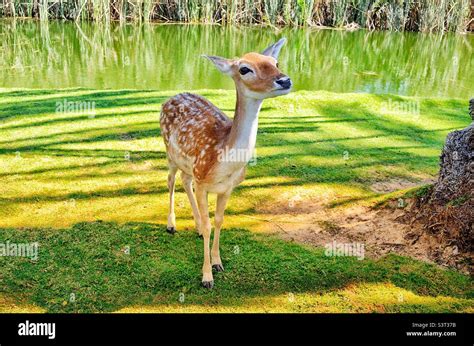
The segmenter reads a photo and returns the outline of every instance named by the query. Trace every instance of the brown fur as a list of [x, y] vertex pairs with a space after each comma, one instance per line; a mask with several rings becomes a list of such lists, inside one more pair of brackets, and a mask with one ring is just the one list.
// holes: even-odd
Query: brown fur
[[[178, 139], [178, 143], [181, 154], [194, 158], [194, 165], [192, 168], [194, 178], [198, 181], [205, 181], [213, 167], [217, 163], [218, 150], [222, 147], [224, 140], [231, 131], [232, 121], [223, 113], [209, 101], [198, 95], [187, 93], [183, 93], [175, 96], [170, 99], [163, 105], [160, 119], [160, 123], [167, 152], [170, 150], [169, 142], [171, 134], [175, 133]], [[199, 126], [193, 126], [194, 123]], [[194, 119], [194, 122], [189, 120]]]
[[[275, 58], [263, 56], [257, 53], [246, 53], [239, 61], [239, 63], [244, 63], [250, 65], [255, 72], [258, 78], [257, 81], [248, 82], [244, 79], [237, 73], [234, 79], [237, 78], [249, 89], [256, 92], [265, 92], [273, 88], [273, 82], [278, 79], [284, 76], [279, 70], [277, 66], [277, 62]], [[236, 69], [238, 68], [238, 64], [234, 64]]]

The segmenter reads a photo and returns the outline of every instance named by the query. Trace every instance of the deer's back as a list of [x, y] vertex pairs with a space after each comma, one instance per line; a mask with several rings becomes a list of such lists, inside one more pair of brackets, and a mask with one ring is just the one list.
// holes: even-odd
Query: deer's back
[[160, 120], [160, 125], [165, 144], [167, 150], [168, 158], [176, 163], [180, 169], [200, 180], [205, 180], [208, 174], [216, 163], [219, 151], [222, 147], [231, 129], [232, 122], [228, 117], [209, 101], [198, 95], [187, 93], [183, 93], [172, 97], [162, 105]]

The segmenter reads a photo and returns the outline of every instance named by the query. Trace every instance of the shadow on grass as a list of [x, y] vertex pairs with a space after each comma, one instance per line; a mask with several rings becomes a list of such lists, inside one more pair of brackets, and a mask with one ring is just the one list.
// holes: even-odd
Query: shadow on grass
[[[377, 283], [388, 282], [423, 295], [459, 297], [472, 297], [472, 284], [467, 277], [399, 256], [389, 256], [377, 261], [342, 257], [327, 257], [321, 249], [317, 250], [237, 229], [225, 230], [222, 236], [222, 254], [226, 272], [216, 275], [216, 290], [207, 291], [200, 288], [202, 257], [202, 241], [192, 232], [179, 232], [173, 237], [166, 233], [164, 226], [145, 223], [118, 224], [97, 222], [78, 224], [68, 229], [0, 229], [0, 241], [23, 242], [40, 242], [40, 256], [37, 262], [22, 258], [0, 257], [0, 291], [13, 297], [24, 292], [31, 302], [52, 312], [108, 312], [132, 305], [176, 304], [180, 292], [185, 292], [189, 304], [228, 303], [229, 299], [273, 296], [289, 292], [318, 293], [334, 292], [353, 283]], [[443, 137], [440, 133], [452, 129], [466, 117], [455, 110], [462, 106], [459, 101], [422, 101], [421, 108], [441, 120], [444, 114], [455, 119], [454, 124], [444, 122], [438, 127], [423, 128], [421, 123], [408, 122], [371, 112], [363, 103], [331, 101], [309, 106], [308, 113], [295, 116], [283, 116], [270, 107], [262, 109], [262, 122], [259, 130], [258, 147], [272, 150], [258, 158], [258, 165], [249, 169], [248, 178], [285, 177], [291, 181], [278, 183], [258, 182], [237, 187], [236, 194], [259, 188], [274, 188], [319, 183], [336, 183], [341, 185], [367, 187], [367, 182], [374, 178], [374, 166], [379, 173], [382, 167], [403, 167], [403, 171], [391, 172], [390, 177], [399, 176], [410, 179], [410, 172], [426, 172], [427, 167], [436, 167], [439, 158], [423, 149], [441, 149]], [[49, 179], [73, 183], [88, 178], [140, 174], [129, 165], [149, 160], [164, 178], [166, 169], [165, 153], [150, 146], [145, 150], [137, 145], [131, 147], [129, 161], [124, 159], [124, 150], [103, 148], [103, 142], [131, 142], [160, 136], [158, 120], [143, 121], [141, 115], [154, 112], [131, 109], [130, 113], [121, 109], [120, 118], [125, 114], [140, 115], [124, 124], [69, 130], [63, 123], [113, 120], [113, 106], [117, 108], [150, 104], [155, 109], [169, 96], [132, 97], [149, 91], [96, 91], [73, 90], [71, 96], [59, 96], [57, 92], [29, 90], [0, 94], [13, 99], [0, 103], [0, 121], [34, 118], [29, 124], [5, 123], [1, 130], [21, 132], [12, 140], [4, 139], [0, 143], [0, 154], [11, 155], [18, 151], [26, 158], [47, 157], [74, 159], [59, 167], [17, 165], [1, 173], [0, 177], [11, 176], [21, 180]], [[137, 195], [166, 195], [166, 185], [152, 187], [128, 183], [109, 190], [70, 193], [61, 189], [35, 194], [5, 196], [0, 200], [2, 204], [29, 203], [33, 209], [38, 202], [54, 202], [72, 199], [89, 200]], [[61, 118], [54, 117], [55, 104], [66, 99], [70, 101], [95, 101], [97, 109], [106, 110], [93, 120], [83, 116]], [[350, 197], [336, 203], [345, 204], [369, 197]], [[69, 147], [69, 145], [91, 143], [90, 149]], [[49, 134], [46, 130], [50, 126], [56, 126], [57, 132]], [[395, 96], [379, 96], [380, 100], [399, 99]], [[69, 303], [70, 294], [75, 294], [76, 302]], [[339, 134], [336, 126], [347, 125]], [[342, 159], [345, 152], [351, 155], [349, 160]], [[230, 206], [226, 214], [236, 213]], [[208, 92], [205, 96], [223, 96]], [[309, 133], [307, 138], [301, 137], [300, 133]], [[92, 162], [100, 158], [106, 162]], [[32, 101], [21, 99], [37, 97]]]
[[45, 120], [16, 125], [7, 126], [3, 126], [1, 130], [8, 130], [34, 127], [54, 125], [61, 124], [68, 124], [71, 122], [86, 121], [94, 119], [94, 120], [101, 119], [111, 119], [111, 120], [126, 116], [135, 115], [149, 114], [151, 112], [149, 110], [141, 111], [114, 111], [107, 113], [103, 113], [91, 116], [92, 115], [79, 115], [67, 117], [62, 117], [54, 119]]
[[[9, 95], [14, 96], [12, 100], [0, 104], [0, 123], [8, 119], [29, 116], [43, 116], [52, 114], [56, 112], [58, 105], [62, 105], [65, 101], [76, 103], [86, 102], [90, 103], [95, 102], [95, 109], [102, 109], [118, 107], [142, 106], [148, 104], [157, 105], [157, 112], [160, 110], [158, 105], [173, 95], [159, 96], [133, 97], [133, 94], [151, 93], [151, 90], [137, 90], [101, 91], [73, 90], [73, 92], [80, 92], [80, 94], [60, 95], [54, 92], [49, 91], [49, 94], [39, 93], [37, 94], [29, 90], [24, 91], [0, 92], [1, 97], [6, 99]], [[44, 97], [32, 100], [23, 100], [25, 97], [43, 95]], [[71, 92], [68, 90], [62, 90], [59, 94], [66, 92]], [[131, 97], [123, 97], [124, 95]]]
[[[426, 129], [416, 124], [400, 124], [397, 120], [377, 114], [359, 102], [344, 102], [328, 101], [314, 106], [314, 116], [264, 116], [259, 131], [258, 147], [272, 148], [274, 152], [258, 157], [258, 165], [248, 170], [248, 178], [279, 176], [291, 178], [291, 182], [278, 184], [296, 186], [312, 183], [335, 183], [356, 185], [363, 188], [374, 179], [373, 167], [401, 167], [404, 171], [392, 172], [391, 176], [411, 180], [410, 172], [422, 172], [428, 166], [436, 166], [438, 157], [413, 150], [442, 147], [442, 137], [438, 133], [454, 128]], [[19, 171], [9, 170], [0, 176], [16, 175], [21, 178], [37, 177], [46, 172], [41, 178], [51, 179], [56, 174], [67, 172], [70, 176], [69, 181], [83, 177], [80, 170], [93, 167], [103, 171], [117, 164], [116, 176], [129, 174], [130, 170], [124, 157], [126, 150], [100, 149], [80, 149], [58, 148], [58, 146], [88, 143], [100, 146], [103, 141], [130, 141], [160, 137], [159, 122], [135, 122], [96, 128], [71, 130], [66, 127], [57, 133], [35, 135], [31, 137], [0, 141], [0, 154], [12, 155], [18, 152], [34, 155], [44, 155], [50, 157], [78, 158], [84, 160], [100, 158], [107, 159], [107, 162], [77, 165], [73, 162], [67, 166], [36, 168], [26, 171], [23, 166]], [[155, 104], [157, 109], [165, 97], [133, 98], [134, 94], [148, 91], [136, 91], [125, 90], [97, 92], [88, 91], [83, 95], [67, 97], [68, 101], [99, 99], [98, 108], [104, 108], [148, 103]], [[166, 172], [165, 153], [161, 151], [144, 150], [136, 151], [129, 150], [130, 160], [136, 163], [152, 160], [155, 169]], [[366, 135], [335, 137], [320, 134], [322, 123], [345, 123]], [[129, 188], [124, 186], [114, 191], [100, 191], [82, 194], [81, 199], [123, 195], [124, 191], [138, 193], [165, 193], [166, 189], [156, 189], [150, 192], [143, 191], [138, 187]], [[69, 194], [5, 198], [4, 202], [22, 202], [53, 201], [69, 199]], [[87, 122], [110, 117], [113, 112], [108, 112], [92, 120], [82, 116], [64, 119], [46, 118], [37, 125], [57, 125], [64, 120]], [[8, 115], [8, 107], [18, 107], [20, 115], [31, 110], [28, 102], [14, 102], [0, 105], [0, 114]], [[370, 146], [370, 139], [402, 139], [408, 144], [397, 146], [384, 145], [380, 147]], [[238, 191], [269, 187], [276, 184], [255, 184], [239, 187]], [[41, 92], [37, 94], [46, 97], [50, 96], [48, 108], [54, 102], [64, 98]], [[36, 91], [14, 92], [15, 97], [28, 96], [37, 96]], [[441, 108], [458, 107], [460, 103], [453, 101]], [[391, 97], [395, 100], [400, 100], [395, 96], [377, 96], [384, 101]], [[308, 133], [309, 139], [290, 135]], [[343, 160], [343, 153], [350, 153], [351, 160]], [[351, 203], [354, 199], [348, 197], [342, 204]], [[438, 103], [427, 103], [426, 107], [435, 107]], [[263, 114], [275, 108], [262, 108]], [[91, 179], [95, 176], [91, 173], [87, 173]], [[101, 176], [101, 172], [95, 172], [96, 176]], [[280, 120], [273, 124], [272, 119]], [[452, 115], [459, 113], [451, 110]]]
[[125, 134], [136, 139], [151, 137], [158, 137], [160, 134], [160, 130], [158, 127], [158, 123], [142, 122], [142, 123], [133, 123], [133, 129], [126, 125], [111, 126], [102, 128], [95, 128], [71, 131], [64, 131], [60, 133], [41, 136], [36, 136], [17, 139], [16, 141], [0, 141], [0, 145], [5, 144], [9, 144], [32, 141], [40, 141], [45, 138], [49, 140], [70, 135], [76, 136], [75, 140], [69, 139], [63, 139], [36, 145], [18, 145], [11, 149], [1, 149], [0, 153], [7, 153], [13, 150], [20, 151], [32, 151], [46, 146], [66, 144], [83, 143], [88, 143], [112, 140], [119, 140], [121, 135]]
[[[39, 255], [36, 262], [26, 258], [10, 257], [0, 257], [0, 269], [2, 292], [10, 296], [27, 295], [29, 302], [52, 312], [108, 312], [132, 305], [146, 305], [175, 304], [181, 292], [186, 293], [188, 304], [225, 304], [230, 299], [259, 297], [288, 293], [322, 293], [335, 291], [353, 283], [377, 283], [388, 282], [421, 295], [460, 297], [473, 297], [472, 284], [468, 277], [407, 258], [391, 255], [376, 261], [368, 259], [358, 260], [353, 257], [327, 257], [322, 249], [313, 249], [267, 236], [257, 235], [242, 229], [227, 229], [222, 233], [221, 253], [226, 271], [215, 275], [215, 288], [209, 291], [200, 287], [203, 244], [194, 231], [182, 231], [173, 236], [165, 232], [165, 226], [145, 223], [131, 223], [120, 225], [113, 223], [94, 222], [77, 224], [69, 229], [56, 230], [48, 229], [0, 229], [0, 239], [14, 243], [39, 242]], [[75, 302], [70, 302], [71, 293], [75, 295]]]

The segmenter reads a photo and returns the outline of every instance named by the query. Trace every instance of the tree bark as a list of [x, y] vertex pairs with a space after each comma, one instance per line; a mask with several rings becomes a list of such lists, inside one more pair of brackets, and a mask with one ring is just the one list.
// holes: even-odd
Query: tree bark
[[[444, 148], [441, 156], [440, 171], [438, 180], [434, 187], [434, 190], [431, 198], [433, 202], [442, 203], [447, 203], [456, 198], [462, 198], [463, 194], [467, 194], [471, 197], [474, 190], [474, 123], [462, 130], [452, 132], [448, 134]], [[474, 99], [470, 100], [470, 116], [474, 119]]]
[[[426, 195], [417, 198], [411, 209], [406, 215], [413, 229], [407, 235], [407, 239], [413, 239], [412, 244], [422, 239], [430, 239], [430, 257], [440, 264], [458, 268], [473, 273], [474, 253], [474, 122], [464, 129], [452, 132], [448, 134], [440, 159], [440, 170], [438, 180]], [[474, 121], [474, 99], [471, 99], [469, 108], [471, 117]]]

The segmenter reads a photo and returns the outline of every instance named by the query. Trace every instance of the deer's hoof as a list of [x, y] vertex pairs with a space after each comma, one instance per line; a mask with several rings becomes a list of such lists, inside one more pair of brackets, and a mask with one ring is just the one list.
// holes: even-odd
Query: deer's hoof
[[215, 264], [211, 266], [213, 267], [212, 268], [218, 272], [223, 272], [224, 270], [224, 268], [222, 264]]
[[176, 232], [176, 231], [175, 227], [167, 227], [166, 231], [170, 234], [174, 235]]
[[202, 281], [202, 286], [207, 289], [212, 289], [214, 285], [214, 281]]

